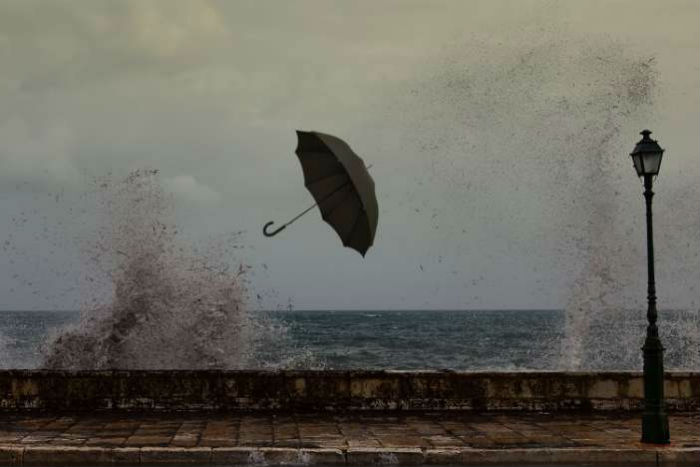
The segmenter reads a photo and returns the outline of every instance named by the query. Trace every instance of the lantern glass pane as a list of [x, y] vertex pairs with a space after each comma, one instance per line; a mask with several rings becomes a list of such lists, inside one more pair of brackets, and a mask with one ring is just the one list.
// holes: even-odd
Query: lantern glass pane
[[637, 154], [633, 156], [632, 157], [634, 164], [634, 166], [638, 175], [638, 176], [642, 176], [644, 172], [643, 169], [642, 164], [642, 160], [641, 155]]
[[659, 168], [661, 160], [661, 153], [646, 153], [642, 155], [643, 159], [644, 173], [651, 175], [657, 175], [659, 171]]

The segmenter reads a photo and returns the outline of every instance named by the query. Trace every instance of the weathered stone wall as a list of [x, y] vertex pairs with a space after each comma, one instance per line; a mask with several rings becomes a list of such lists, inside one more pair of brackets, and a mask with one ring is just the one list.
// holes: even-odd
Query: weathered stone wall
[[[6, 411], [50, 410], [55, 411], [133, 410], [170, 411], [199, 410], [325, 410], [332, 411], [355, 410], [463, 410], [487, 411], [516, 410], [559, 411], [570, 410], [638, 410], [642, 407], [643, 379], [641, 374], [628, 372], [575, 373], [571, 372], [538, 372], [482, 373], [439, 371], [412, 372], [394, 371], [89, 371], [73, 372], [30, 370], [0, 370], [0, 409]], [[666, 373], [665, 390], [669, 410], [700, 410], [700, 373]]]

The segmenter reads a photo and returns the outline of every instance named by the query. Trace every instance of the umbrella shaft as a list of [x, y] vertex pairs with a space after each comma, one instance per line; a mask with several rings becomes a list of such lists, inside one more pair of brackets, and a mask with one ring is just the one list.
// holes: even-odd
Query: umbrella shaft
[[315, 207], [316, 207], [318, 203], [315, 203], [309, 207], [305, 210], [293, 218], [284, 225], [289, 225], [294, 222], [301, 217], [307, 213]]
[[318, 202], [315, 203], [299, 214], [286, 223], [285, 222], [284, 226], [288, 226], [307, 213], [319, 204], [322, 203], [342, 189], [351, 183], [348, 181], [337, 188], [322, 199]]

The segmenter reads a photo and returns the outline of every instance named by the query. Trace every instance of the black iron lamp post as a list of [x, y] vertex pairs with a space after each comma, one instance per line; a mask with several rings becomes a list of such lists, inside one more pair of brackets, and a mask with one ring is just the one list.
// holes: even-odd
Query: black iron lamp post
[[653, 178], [658, 174], [662, 157], [664, 151], [657, 142], [649, 137], [651, 131], [645, 130], [640, 133], [644, 136], [636, 145], [631, 155], [638, 176], [643, 178], [646, 203], [647, 253], [648, 261], [648, 305], [647, 316], [648, 322], [646, 338], [643, 348], [644, 388], [645, 405], [642, 422], [642, 443], [666, 444], [670, 442], [668, 419], [665, 407], [664, 390], [663, 347], [658, 336], [655, 282], [654, 275], [653, 239], [652, 220], [652, 188]]

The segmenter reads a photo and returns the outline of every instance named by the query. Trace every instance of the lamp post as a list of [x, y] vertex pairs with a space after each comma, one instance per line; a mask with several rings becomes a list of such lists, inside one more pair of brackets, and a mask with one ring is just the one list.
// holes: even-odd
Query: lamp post
[[631, 155], [638, 176], [643, 177], [646, 206], [647, 249], [648, 267], [648, 304], [647, 317], [648, 321], [647, 332], [643, 349], [644, 392], [645, 404], [642, 422], [642, 443], [669, 444], [670, 438], [667, 413], [665, 409], [664, 390], [663, 347], [659, 338], [657, 324], [656, 295], [654, 273], [652, 214], [652, 188], [653, 178], [658, 174], [661, 161], [664, 150], [659, 146], [657, 142], [649, 137], [651, 131], [644, 129], [641, 133], [643, 137], [636, 145]]

